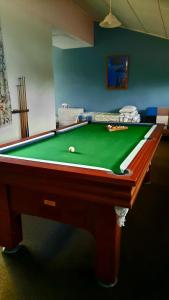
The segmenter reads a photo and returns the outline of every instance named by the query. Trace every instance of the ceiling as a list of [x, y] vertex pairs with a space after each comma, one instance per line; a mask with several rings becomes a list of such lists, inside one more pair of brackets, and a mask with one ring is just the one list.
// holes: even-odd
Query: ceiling
[[[169, 0], [112, 0], [112, 14], [114, 15], [121, 21], [122, 25], [121, 27], [131, 30], [140, 32], [151, 35], [157, 36], [165, 39], [169, 39]], [[76, 4], [80, 6], [86, 13], [92, 17], [94, 21], [101, 21], [108, 14], [109, 10], [110, 0], [73, 0]]]

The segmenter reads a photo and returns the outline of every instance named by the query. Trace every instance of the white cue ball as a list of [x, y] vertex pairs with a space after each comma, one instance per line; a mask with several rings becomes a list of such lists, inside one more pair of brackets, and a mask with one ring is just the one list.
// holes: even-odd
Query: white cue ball
[[73, 152], [71, 153], [75, 152], [75, 147], [71, 146], [69, 148], [69, 152]]

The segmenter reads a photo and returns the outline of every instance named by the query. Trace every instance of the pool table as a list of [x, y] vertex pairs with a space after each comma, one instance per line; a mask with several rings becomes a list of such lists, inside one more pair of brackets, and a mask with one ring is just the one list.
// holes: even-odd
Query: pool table
[[[22, 233], [21, 214], [25, 214], [47, 218], [86, 229], [94, 235], [96, 242], [96, 276], [103, 286], [113, 286], [116, 282], [119, 268], [121, 229], [125, 222], [125, 217], [128, 211], [133, 205], [143, 181], [149, 178], [151, 162], [161, 138], [163, 126], [150, 124], [127, 124], [127, 130], [108, 131], [106, 123], [92, 123], [84, 122], [61, 129], [54, 130], [0, 146], [0, 244], [7, 253], [13, 252], [22, 240]], [[74, 152], [69, 151], [69, 147], [74, 147]]]

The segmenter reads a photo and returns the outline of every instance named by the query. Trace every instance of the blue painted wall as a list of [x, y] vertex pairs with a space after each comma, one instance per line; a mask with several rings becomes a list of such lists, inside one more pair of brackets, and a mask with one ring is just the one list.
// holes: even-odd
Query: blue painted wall
[[[54, 47], [54, 74], [55, 82], [56, 108], [60, 107], [62, 103], [66, 102], [73, 107], [84, 107], [86, 111], [115, 111], [125, 105], [136, 105], [139, 110], [143, 110], [149, 106], [165, 106], [169, 107], [169, 41], [159, 38], [123, 29], [118, 28], [111, 30], [107, 29], [103, 29], [96, 25], [95, 28], [95, 46], [92, 48], [86, 48], [66, 50], [60, 50]], [[106, 57], [115, 54], [125, 54], [129, 56], [129, 79], [128, 90], [107, 90], [105, 85], [106, 77]]]

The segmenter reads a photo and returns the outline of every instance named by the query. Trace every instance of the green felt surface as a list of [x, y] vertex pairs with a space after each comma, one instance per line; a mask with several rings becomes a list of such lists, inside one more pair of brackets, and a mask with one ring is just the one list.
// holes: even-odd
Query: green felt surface
[[[58, 134], [53, 137], [13, 150], [4, 153], [10, 155], [31, 158], [54, 161], [85, 165], [105, 168], [110, 169], [117, 173], [120, 173], [120, 165], [123, 161], [149, 130], [151, 127], [147, 125], [145, 126], [128, 126], [128, 130], [111, 132], [106, 130], [106, 124], [89, 124], [84, 126], [64, 133]], [[73, 153], [69, 152], [68, 149], [70, 146], [74, 146], [77, 152]]]

